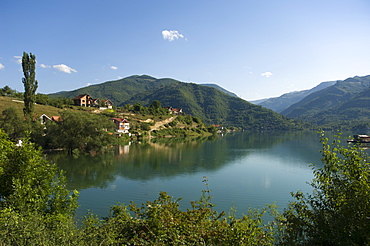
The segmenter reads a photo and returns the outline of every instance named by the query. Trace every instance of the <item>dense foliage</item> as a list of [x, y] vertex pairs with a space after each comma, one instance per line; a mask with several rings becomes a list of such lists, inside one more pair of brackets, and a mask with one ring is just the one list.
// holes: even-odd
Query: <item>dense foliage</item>
[[1, 113], [0, 118], [0, 128], [2, 128], [8, 135], [12, 140], [16, 140], [17, 139], [25, 136], [25, 132], [28, 128], [27, 124], [23, 119], [17, 112], [15, 108], [11, 107], [6, 109]]
[[73, 236], [75, 227], [73, 216], [74, 212], [77, 207], [77, 191], [73, 193], [66, 189], [66, 180], [64, 174], [58, 170], [56, 166], [49, 163], [42, 156], [40, 151], [34, 148], [36, 147], [24, 138], [21, 146], [16, 146], [13, 142], [9, 141], [5, 133], [0, 129], [0, 245], [66, 245]]
[[53, 106], [59, 108], [71, 107], [73, 104], [73, 100], [69, 98], [57, 97], [59, 98], [51, 98], [47, 95], [38, 93], [35, 98], [37, 104]]
[[93, 245], [97, 245], [103, 243], [108, 246], [114, 244], [121, 245], [125, 244], [134, 245], [273, 245], [274, 239], [274, 226], [271, 224], [264, 225], [262, 221], [262, 216], [268, 211], [272, 213], [276, 211], [274, 206], [259, 210], [254, 210], [250, 209], [246, 215], [238, 220], [231, 212], [227, 217], [225, 213], [219, 214], [212, 209], [213, 205], [209, 200], [210, 198], [205, 192], [201, 199], [192, 203], [192, 208], [185, 211], [179, 210], [179, 204], [180, 198], [175, 200], [165, 192], [161, 192], [158, 199], [138, 206], [132, 202], [129, 206], [121, 205], [116, 205], [111, 208], [110, 215], [102, 221], [91, 215], [87, 216], [84, 221], [84, 225], [83, 229], [86, 234], [86, 240]]
[[63, 111], [60, 115], [62, 120], [57, 122], [53, 121], [47, 122], [45, 132], [44, 138], [40, 144], [48, 148], [62, 148], [67, 150], [70, 154], [74, 151], [78, 151], [78, 150], [86, 152], [93, 151], [100, 151], [107, 147], [112, 143], [114, 138], [108, 131], [113, 131], [115, 125], [106, 116], [87, 113], [85, 112]]
[[0, 96], [7, 96], [14, 97], [23, 98], [23, 93], [19, 92], [16, 92], [18, 91], [12, 89], [8, 86], [4, 86], [3, 88], [0, 88]]
[[281, 244], [286, 245], [370, 245], [370, 164], [368, 160], [368, 156], [361, 151], [358, 146], [344, 147], [340, 144], [340, 137], [329, 144], [328, 139], [322, 134], [321, 142], [323, 146], [322, 153], [323, 157], [322, 160], [325, 164], [323, 168], [314, 169], [314, 178], [310, 184], [314, 189], [313, 194], [305, 196], [301, 191], [292, 194], [297, 200], [290, 203], [284, 213], [284, 219], [280, 221], [285, 226], [281, 235]]

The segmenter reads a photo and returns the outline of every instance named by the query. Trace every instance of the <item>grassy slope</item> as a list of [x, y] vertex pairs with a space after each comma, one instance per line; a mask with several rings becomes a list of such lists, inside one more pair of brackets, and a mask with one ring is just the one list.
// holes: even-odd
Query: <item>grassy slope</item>
[[[6, 108], [13, 107], [17, 110], [19, 114], [23, 114], [23, 109], [24, 105], [23, 102], [18, 102], [23, 100], [21, 99], [10, 97], [6, 97], [0, 96], [0, 112], [4, 111]], [[61, 109], [55, 107], [42, 105], [35, 105], [35, 114], [38, 116], [44, 114], [45, 114], [50, 117], [51, 116], [59, 115], [59, 112]]]

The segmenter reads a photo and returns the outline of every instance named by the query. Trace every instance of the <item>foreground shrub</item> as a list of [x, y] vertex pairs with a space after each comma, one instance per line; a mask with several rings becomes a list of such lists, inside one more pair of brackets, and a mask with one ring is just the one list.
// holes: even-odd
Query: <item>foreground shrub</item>
[[57, 166], [51, 164], [43, 158], [40, 150], [35, 149], [35, 146], [25, 139], [22, 144], [17, 146], [7, 138], [6, 134], [0, 128], [0, 245], [65, 245], [77, 240], [77, 228], [74, 223], [74, 214], [77, 207], [77, 192], [72, 194], [66, 187], [66, 180], [64, 174], [58, 170]]
[[323, 148], [322, 152], [324, 167], [314, 169], [314, 178], [311, 185], [314, 189], [312, 194], [306, 196], [301, 192], [291, 193], [297, 200], [290, 203], [284, 213], [285, 218], [281, 220], [283, 227], [281, 237], [281, 245], [370, 245], [370, 166], [367, 155], [360, 150], [358, 146], [352, 146], [344, 147], [340, 145], [340, 136], [329, 145], [328, 140], [322, 132], [321, 141]]
[[111, 208], [110, 215], [102, 221], [92, 215], [88, 215], [84, 220], [84, 238], [92, 245], [104, 244], [153, 245], [272, 245], [274, 241], [274, 229], [273, 224], [263, 225], [262, 216], [268, 211], [275, 213], [276, 209], [272, 206], [261, 210], [254, 210], [250, 209], [247, 214], [240, 219], [236, 219], [233, 215], [226, 216], [225, 213], [218, 214], [214, 211], [208, 197], [204, 194], [200, 200], [196, 202], [192, 202], [192, 208], [185, 211], [179, 210], [179, 204], [180, 198], [175, 200], [165, 192], [161, 192], [158, 199], [152, 202], [147, 202], [139, 207], [133, 203], [127, 206], [121, 205], [116, 205]]

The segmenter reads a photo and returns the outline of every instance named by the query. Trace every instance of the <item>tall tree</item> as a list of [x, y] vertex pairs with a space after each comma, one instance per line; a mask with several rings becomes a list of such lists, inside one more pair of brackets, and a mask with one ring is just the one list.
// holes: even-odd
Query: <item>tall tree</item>
[[31, 52], [29, 56], [25, 51], [23, 54], [22, 61], [22, 65], [24, 76], [24, 78], [22, 78], [22, 83], [23, 81], [25, 91], [24, 94], [24, 109], [23, 109], [25, 117], [29, 119], [31, 118], [34, 109], [35, 97], [35, 93], [38, 87], [38, 83], [36, 79], [35, 78], [36, 73], [35, 72], [36, 57]]

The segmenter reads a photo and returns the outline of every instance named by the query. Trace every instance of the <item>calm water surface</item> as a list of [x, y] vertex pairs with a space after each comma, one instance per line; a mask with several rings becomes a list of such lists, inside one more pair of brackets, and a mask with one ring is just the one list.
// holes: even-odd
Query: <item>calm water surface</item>
[[246, 212], [249, 207], [262, 207], [266, 204], [276, 203], [282, 210], [292, 198], [290, 192], [300, 190], [304, 192], [311, 192], [311, 187], [306, 183], [313, 178], [310, 162], [321, 168], [320, 153], [321, 145], [317, 134], [313, 132], [255, 133], [242, 132], [218, 137], [208, 140], [199, 140], [195, 141], [172, 139], [162, 139], [154, 141], [119, 146], [111, 153], [102, 155], [73, 157], [62, 155], [53, 155], [48, 157], [65, 170], [69, 184], [69, 188], [79, 190], [80, 194], [77, 216], [81, 218], [89, 210], [102, 217], [108, 215], [110, 207], [118, 202], [126, 204], [132, 201], [139, 205], [144, 202], [157, 199], [160, 191], [165, 191], [176, 198], [183, 198], [180, 206], [185, 209], [191, 206], [189, 202], [199, 199], [202, 193], [206, 188], [203, 182], [203, 176], [207, 177], [212, 196], [212, 202], [216, 204], [215, 210], [221, 211], [228, 211], [232, 206], [236, 207], [238, 216]]

